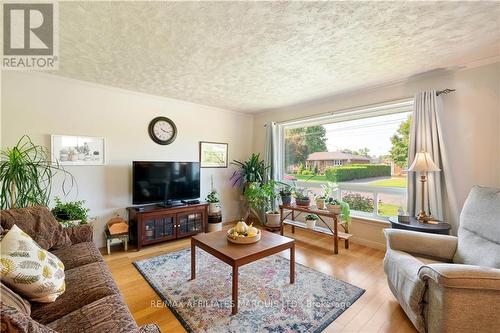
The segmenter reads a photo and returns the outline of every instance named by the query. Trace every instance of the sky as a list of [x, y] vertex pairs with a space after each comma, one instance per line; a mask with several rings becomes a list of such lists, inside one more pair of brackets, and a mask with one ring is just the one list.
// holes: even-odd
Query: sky
[[395, 134], [401, 123], [408, 118], [409, 112], [401, 113], [376, 117], [341, 122], [324, 125], [327, 132], [327, 145], [328, 151], [335, 151], [345, 149], [358, 150], [362, 148], [367, 147], [371, 156], [387, 155], [391, 147], [390, 137]]

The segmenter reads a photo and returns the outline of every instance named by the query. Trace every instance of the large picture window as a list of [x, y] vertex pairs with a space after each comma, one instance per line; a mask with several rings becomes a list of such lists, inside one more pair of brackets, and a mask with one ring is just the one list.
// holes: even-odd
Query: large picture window
[[412, 104], [410, 100], [369, 108], [355, 110], [285, 123], [279, 124], [281, 179], [287, 182], [295, 182], [299, 186], [308, 188], [312, 194], [320, 194], [322, 185], [328, 182], [335, 182], [338, 186], [336, 197], [349, 203], [353, 215], [380, 218], [397, 215], [399, 208], [406, 210], [407, 169], [408, 147]]

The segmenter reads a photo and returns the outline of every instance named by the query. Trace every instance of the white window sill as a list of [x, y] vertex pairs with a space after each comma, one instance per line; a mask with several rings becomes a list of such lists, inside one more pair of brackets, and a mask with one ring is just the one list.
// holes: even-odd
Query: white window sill
[[389, 223], [388, 218], [380, 217], [368, 216], [353, 214], [351, 214], [351, 218], [362, 223], [376, 224], [377, 225], [390, 226], [390, 221]]

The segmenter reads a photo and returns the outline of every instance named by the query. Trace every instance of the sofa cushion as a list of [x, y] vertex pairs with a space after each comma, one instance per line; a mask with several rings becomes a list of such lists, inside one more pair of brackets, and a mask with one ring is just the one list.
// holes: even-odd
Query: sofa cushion
[[70, 239], [60, 224], [46, 207], [40, 206], [36, 206], [32, 207], [4, 210], [0, 214], [0, 220], [1, 226], [5, 229], [11, 229], [13, 225], [16, 225], [33, 238], [34, 241], [41, 247], [46, 250], [59, 248], [71, 245], [72, 244]]
[[2, 280], [11, 289], [25, 297], [31, 301], [44, 302], [54, 302], [65, 291], [64, 266], [62, 262], [53, 254], [43, 249], [28, 235], [15, 225], [14, 225], [1, 241], [1, 255], [0, 264]]
[[458, 245], [453, 261], [456, 263], [490, 267], [500, 269], [500, 189], [474, 186], [465, 202], [460, 218], [460, 224], [458, 232]]
[[1, 332], [31, 333], [58, 333], [50, 328], [35, 321], [28, 315], [14, 308], [7, 305], [0, 301], [0, 320]]
[[118, 288], [114, 282], [108, 269], [104, 262], [97, 262], [77, 267], [66, 271], [66, 292], [54, 302], [48, 304], [32, 303], [32, 317], [44, 325], [64, 316], [69, 313], [81, 308], [106, 296], [119, 294]]
[[68, 227], [64, 228], [64, 230], [70, 239], [73, 245], [74, 244], [85, 242], [92, 242], [93, 240], [93, 229], [92, 224], [84, 224], [78, 226]]
[[66, 315], [46, 325], [58, 332], [64, 333], [83, 332], [104, 332], [108, 333], [123, 332], [138, 332], [139, 329], [120, 295], [111, 295], [100, 299]]
[[31, 310], [31, 304], [26, 300], [18, 294], [13, 291], [4, 284], [0, 283], [1, 290], [0, 295], [0, 300], [5, 304], [17, 310], [18, 311], [30, 316]]
[[96, 262], [103, 261], [102, 256], [97, 248], [94, 243], [88, 242], [80, 243], [61, 249], [50, 251], [57, 256], [64, 264], [66, 270], [72, 269], [77, 267]]

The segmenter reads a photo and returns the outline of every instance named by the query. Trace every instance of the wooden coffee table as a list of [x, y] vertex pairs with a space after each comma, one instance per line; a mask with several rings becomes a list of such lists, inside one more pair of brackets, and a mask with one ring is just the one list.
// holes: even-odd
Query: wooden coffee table
[[242, 266], [274, 254], [290, 249], [290, 283], [293, 284], [295, 279], [295, 241], [293, 239], [262, 230], [261, 240], [253, 244], [234, 244], [229, 242], [226, 237], [227, 231], [224, 230], [216, 232], [200, 234], [196, 235], [191, 238], [191, 279], [195, 279], [196, 275], [196, 253], [195, 248], [198, 247], [202, 249], [228, 264], [232, 267], [232, 314], [235, 315], [238, 311], [238, 269]]

